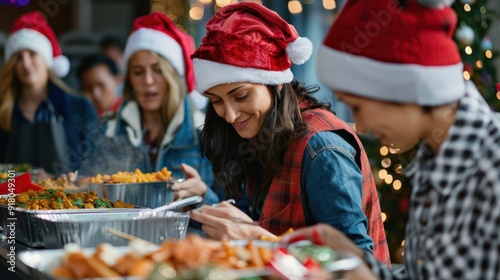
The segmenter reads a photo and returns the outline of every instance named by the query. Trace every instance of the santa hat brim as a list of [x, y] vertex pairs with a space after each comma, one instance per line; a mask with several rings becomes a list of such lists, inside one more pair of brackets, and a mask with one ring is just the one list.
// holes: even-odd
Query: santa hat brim
[[67, 57], [60, 55], [54, 58], [53, 53], [52, 45], [47, 37], [35, 30], [24, 28], [26, 29], [21, 29], [10, 35], [5, 48], [5, 60], [9, 59], [18, 51], [25, 49], [33, 51], [40, 55], [49, 69], [52, 69], [57, 76], [62, 77], [66, 76], [69, 72], [70, 68], [70, 62]]
[[293, 79], [293, 74], [289, 68], [283, 71], [274, 71], [252, 68], [244, 68], [203, 59], [195, 58], [193, 60], [196, 82], [196, 90], [201, 93], [205, 92], [209, 89], [217, 85], [234, 83], [245, 82], [269, 85], [278, 85], [291, 82]]
[[465, 84], [462, 72], [464, 67], [462, 63], [445, 66], [426, 66], [411, 64], [386, 63], [340, 51], [321, 45], [318, 53], [317, 72], [320, 81], [333, 90], [338, 90], [368, 98], [384, 101], [400, 103], [412, 103], [427, 106], [435, 106], [450, 103], [457, 100], [465, 94]]
[[127, 69], [129, 60], [133, 54], [139, 51], [152, 51], [159, 54], [170, 62], [178, 72], [181, 77], [185, 71], [183, 57], [183, 52], [181, 47], [178, 42], [163, 32], [147, 28], [140, 28], [130, 35], [127, 41], [124, 53], [124, 62], [123, 69]]
[[21, 29], [10, 35], [5, 48], [5, 60], [9, 59], [17, 52], [21, 50], [26, 49], [31, 50], [39, 54], [43, 59], [47, 66], [51, 69], [53, 60], [53, 52], [51, 43], [46, 36], [32, 29], [28, 29], [24, 28], [26, 29]]

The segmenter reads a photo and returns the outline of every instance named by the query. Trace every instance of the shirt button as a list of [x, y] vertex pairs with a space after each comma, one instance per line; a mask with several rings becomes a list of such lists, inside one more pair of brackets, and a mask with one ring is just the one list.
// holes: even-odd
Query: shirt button
[[427, 225], [428, 220], [424, 218], [421, 218], [420, 220], [420, 224], [424, 226]]
[[416, 261], [416, 264], [420, 266], [423, 262], [423, 259], [422, 258], [418, 258]]

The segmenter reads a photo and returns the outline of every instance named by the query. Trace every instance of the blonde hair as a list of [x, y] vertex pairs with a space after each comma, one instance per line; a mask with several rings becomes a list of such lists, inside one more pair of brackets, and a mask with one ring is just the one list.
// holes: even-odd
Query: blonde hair
[[[12, 130], [12, 114], [16, 97], [20, 94], [22, 86], [16, 74], [15, 68], [18, 60], [18, 54], [15, 54], [7, 61], [4, 64], [0, 69], [0, 129], [9, 132]], [[68, 86], [55, 74], [50, 69], [46, 69], [49, 71], [49, 80], [67, 93], [71, 93], [75, 91]]]
[[[185, 84], [177, 72], [169, 61], [156, 53], [151, 51], [147, 51], [150, 53], [157, 59], [160, 70], [167, 83], [167, 91], [160, 108], [160, 112], [162, 121], [162, 135], [164, 134], [168, 125], [173, 118], [178, 108], [183, 101], [186, 90]], [[124, 84], [124, 96], [125, 100], [136, 100], [136, 95], [131, 84], [129, 78], [130, 70], [128, 66]]]

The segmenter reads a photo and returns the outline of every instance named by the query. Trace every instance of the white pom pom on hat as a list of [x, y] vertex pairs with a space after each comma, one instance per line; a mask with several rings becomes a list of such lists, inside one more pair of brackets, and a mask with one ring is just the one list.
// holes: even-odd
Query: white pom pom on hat
[[288, 44], [286, 48], [286, 52], [289, 58], [292, 62], [293, 63], [299, 65], [303, 64], [311, 57], [313, 49], [313, 45], [311, 41], [307, 38], [303, 37], [298, 37], [296, 40]]
[[56, 57], [53, 62], [52, 69], [57, 76], [62, 77], [66, 76], [69, 72], [70, 68], [70, 63], [69, 59], [65, 56], [63, 55], [59, 55], [61, 56]]

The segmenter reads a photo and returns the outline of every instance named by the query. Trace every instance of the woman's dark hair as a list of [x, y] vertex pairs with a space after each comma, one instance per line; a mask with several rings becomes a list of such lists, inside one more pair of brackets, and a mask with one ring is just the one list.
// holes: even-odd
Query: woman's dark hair
[[250, 196], [255, 198], [258, 206], [262, 206], [273, 178], [280, 172], [283, 162], [284, 155], [290, 143], [304, 135], [306, 126], [303, 122], [301, 116], [301, 111], [317, 108], [330, 109], [329, 105], [317, 101], [311, 94], [319, 90], [319, 86], [312, 86], [306, 87], [295, 80], [288, 84], [284, 84], [280, 92], [277, 86], [268, 86], [274, 99], [274, 105], [266, 117], [262, 126], [257, 136], [251, 139], [245, 139], [240, 137], [231, 124], [227, 123], [225, 119], [217, 115], [212, 104], [208, 102], [204, 127], [201, 140], [201, 151], [211, 161], [215, 180], [224, 189], [226, 196], [238, 198], [243, 194], [243, 183], [245, 183]]

